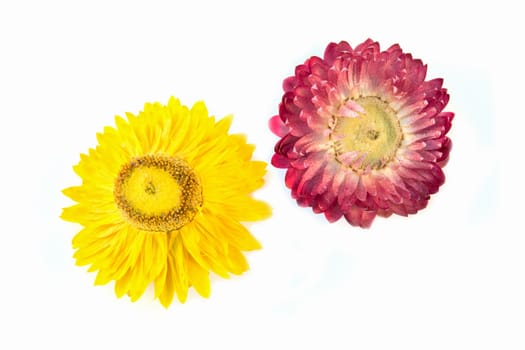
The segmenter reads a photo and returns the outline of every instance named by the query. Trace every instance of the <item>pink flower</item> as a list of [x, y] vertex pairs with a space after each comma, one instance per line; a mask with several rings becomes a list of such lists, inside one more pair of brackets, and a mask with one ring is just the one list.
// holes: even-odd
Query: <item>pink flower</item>
[[448, 160], [452, 142], [447, 136], [454, 114], [443, 110], [449, 99], [446, 89], [442, 88], [443, 79], [425, 80], [426, 65], [404, 52], [397, 44], [381, 52], [378, 43], [368, 39], [354, 49], [346, 42], [329, 43], [322, 58], [314, 56], [295, 68], [295, 75], [285, 79], [283, 83], [284, 94], [279, 107], [279, 114], [270, 119], [270, 129], [281, 138], [276, 144], [272, 162], [275, 167], [286, 169], [285, 183], [300, 206], [312, 206], [314, 213], [323, 213], [330, 223], [343, 217], [353, 226], [369, 227], [376, 216], [388, 217], [393, 213], [406, 216], [426, 207], [431, 194], [436, 193], [445, 180], [442, 168]]

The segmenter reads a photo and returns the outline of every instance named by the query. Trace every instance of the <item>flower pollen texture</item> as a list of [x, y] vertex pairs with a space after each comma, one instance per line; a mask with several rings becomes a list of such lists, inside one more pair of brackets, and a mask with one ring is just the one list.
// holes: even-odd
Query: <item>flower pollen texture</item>
[[382, 52], [378, 43], [369, 39], [353, 49], [347, 42], [329, 43], [322, 58], [314, 56], [297, 66], [294, 75], [285, 79], [283, 83], [284, 94], [279, 107], [279, 114], [269, 120], [270, 129], [280, 138], [275, 147], [272, 163], [275, 167], [286, 169], [285, 183], [300, 206], [310, 206], [315, 213], [323, 213], [330, 223], [344, 217], [351, 225], [368, 228], [377, 215], [385, 217], [395, 214], [406, 216], [426, 207], [431, 195], [437, 192], [446, 179], [442, 169], [447, 163], [452, 144], [447, 135], [454, 116], [453, 112], [442, 112], [450, 99], [441, 79], [425, 80], [427, 67], [419, 60], [406, 53], [396, 44]]
[[252, 192], [263, 186], [267, 163], [251, 159], [255, 146], [247, 144], [245, 136], [228, 133], [232, 118], [227, 117], [217, 121], [208, 112], [203, 102], [198, 102], [189, 109], [172, 96], [167, 105], [148, 102], [138, 116], [127, 112], [127, 118], [115, 117], [116, 127], [106, 127], [102, 133], [97, 134], [98, 145], [86, 154], [81, 154], [79, 163], [73, 168], [82, 180], [82, 185], [66, 188], [63, 193], [78, 203], [64, 209], [61, 218], [84, 226], [73, 239], [74, 257], [78, 266], [89, 265], [89, 271], [97, 271], [96, 286], [115, 281], [115, 292], [118, 297], [128, 295], [133, 302], [141, 297], [149, 285], [153, 283], [155, 296], [166, 308], [170, 305], [175, 294], [181, 303], [186, 301], [189, 287], [193, 287], [201, 296], [208, 297], [210, 293], [210, 271], [226, 279], [231, 274], [243, 274], [249, 266], [242, 252], [261, 248], [260, 244], [242, 223], [261, 220], [270, 216], [271, 210], [267, 204], [252, 197]]

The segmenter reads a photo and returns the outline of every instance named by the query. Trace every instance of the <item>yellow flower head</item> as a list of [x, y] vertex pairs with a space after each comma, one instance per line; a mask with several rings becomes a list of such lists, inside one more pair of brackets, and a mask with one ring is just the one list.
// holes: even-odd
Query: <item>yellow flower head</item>
[[81, 155], [81, 160], [73, 169], [82, 179], [82, 185], [65, 189], [63, 193], [78, 203], [63, 210], [61, 218], [81, 224], [84, 228], [73, 238], [74, 255], [77, 265], [90, 265], [89, 271], [99, 271], [94, 284], [101, 285], [114, 280], [116, 296], [120, 297], [126, 294], [135, 302], [150, 284], [154, 283], [155, 295], [165, 307], [169, 306], [175, 293], [182, 303], [186, 300], [189, 286], [193, 286], [201, 296], [208, 297], [210, 293], [209, 271], [226, 278], [231, 274], [241, 274], [249, 268], [242, 252], [260, 248], [260, 244], [240, 222], [262, 220], [272, 213], [267, 203], [252, 198], [251, 193], [263, 185], [266, 163], [251, 160], [254, 146], [247, 144], [244, 135], [228, 134], [232, 118], [227, 117], [217, 122], [208, 113], [204, 103], [199, 102], [189, 109], [172, 96], [167, 105], [149, 102], [137, 116], [127, 112], [127, 120], [116, 116], [116, 128], [106, 127], [103, 133], [97, 134], [98, 146]]

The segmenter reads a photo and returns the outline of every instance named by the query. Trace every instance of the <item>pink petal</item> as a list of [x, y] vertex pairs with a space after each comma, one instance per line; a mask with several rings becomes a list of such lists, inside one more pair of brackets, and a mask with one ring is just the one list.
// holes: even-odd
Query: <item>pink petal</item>
[[350, 99], [340, 106], [337, 112], [337, 116], [344, 117], [356, 117], [361, 113], [365, 113], [365, 111], [362, 106]]
[[292, 92], [295, 87], [297, 84], [297, 80], [295, 76], [292, 76], [287, 78], [283, 81], [283, 85], [282, 86], [284, 91], [287, 92]]
[[444, 167], [448, 162], [449, 158], [449, 154], [452, 147], [452, 141], [447, 137], [444, 138], [442, 149], [441, 147], [440, 151], [441, 155], [437, 160], [437, 164], [441, 167]]
[[290, 130], [282, 121], [279, 115], [274, 115], [269, 121], [269, 127], [271, 131], [275, 134], [280, 137], [283, 137], [288, 134]]
[[352, 53], [352, 49], [350, 45], [346, 42], [342, 41], [338, 44], [334, 43], [330, 43], [325, 50], [324, 55], [324, 59], [327, 64], [332, 64], [335, 59], [340, 56], [344, 54], [348, 54]]
[[341, 186], [340, 191], [338, 197], [338, 203], [342, 208], [352, 203], [352, 196], [358, 185], [359, 181], [359, 176], [355, 174], [351, 173], [347, 173], [344, 182]]
[[362, 208], [357, 207], [353, 207], [344, 214], [345, 218], [350, 224], [355, 226], [359, 226], [363, 228], [369, 228], [371, 225], [376, 215], [376, 211], [369, 211]]
[[271, 163], [272, 165], [278, 168], [288, 168], [290, 165], [290, 160], [286, 157], [279, 154], [275, 154], [272, 156]]
[[330, 222], [334, 222], [340, 219], [343, 214], [343, 213], [340, 207], [336, 204], [334, 204], [324, 212], [326, 219]]
[[365, 201], [367, 197], [367, 193], [366, 188], [363, 182], [363, 176], [359, 177], [359, 181], [355, 191], [355, 194], [358, 199], [362, 201]]

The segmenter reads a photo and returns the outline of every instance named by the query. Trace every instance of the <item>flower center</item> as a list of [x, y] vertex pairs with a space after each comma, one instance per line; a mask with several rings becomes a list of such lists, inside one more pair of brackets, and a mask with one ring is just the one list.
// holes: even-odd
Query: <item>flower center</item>
[[359, 97], [354, 102], [361, 106], [364, 112], [355, 117], [351, 117], [335, 116], [335, 123], [331, 134], [334, 145], [336, 159], [342, 163], [350, 166], [355, 170], [370, 168], [377, 169], [384, 167], [394, 156], [401, 143], [403, 136], [402, 130], [398, 119], [394, 110], [385, 102], [378, 97], [373, 96]]
[[139, 229], [150, 231], [162, 231], [166, 232], [178, 229], [191, 222], [202, 204], [202, 189], [198, 178], [192, 168], [184, 161], [177, 158], [160, 155], [147, 155], [135, 158], [121, 168], [114, 185], [114, 196], [116, 204], [124, 218]]

